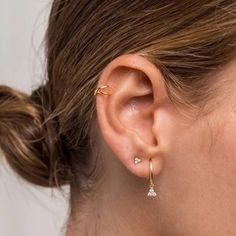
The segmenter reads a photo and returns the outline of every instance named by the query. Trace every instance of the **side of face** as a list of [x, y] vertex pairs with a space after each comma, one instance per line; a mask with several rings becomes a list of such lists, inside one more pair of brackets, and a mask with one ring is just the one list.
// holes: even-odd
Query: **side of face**
[[[129, 54], [121, 56], [110, 63], [101, 75], [98, 86], [106, 84], [112, 87], [112, 96], [98, 96], [97, 101], [97, 107], [98, 121], [102, 135], [107, 145], [118, 159], [136, 177], [149, 178], [149, 157], [153, 160], [155, 180], [159, 197], [154, 203], [158, 210], [152, 215], [161, 223], [163, 230], [162, 236], [175, 235], [188, 236], [211, 235], [236, 235], [236, 229], [236, 173], [236, 102], [236, 86], [234, 90], [236, 71], [235, 60], [211, 78], [215, 85], [219, 84], [217, 91], [213, 99], [207, 102], [202, 109], [213, 108], [210, 112], [198, 117], [193, 114], [189, 115], [186, 111], [182, 112], [173, 105], [168, 96], [164, 83], [163, 75], [152, 63], [138, 55]], [[133, 164], [133, 158], [137, 153], [144, 157], [141, 164], [137, 166]]]
[[174, 232], [180, 232], [176, 235], [236, 235], [236, 229], [236, 141], [236, 89], [234, 79], [236, 75], [235, 62], [233, 62], [212, 78], [218, 88], [218, 91], [213, 99], [206, 104], [206, 107], [213, 108], [210, 113], [198, 118], [192, 118], [176, 113], [172, 115], [168, 112], [166, 121], [171, 118], [172, 125], [163, 122], [162, 127], [166, 131], [161, 134], [169, 136], [163, 139], [168, 140], [168, 150], [166, 154], [165, 166], [160, 178], [160, 188], [163, 195], [162, 210], [166, 224], [173, 225]]

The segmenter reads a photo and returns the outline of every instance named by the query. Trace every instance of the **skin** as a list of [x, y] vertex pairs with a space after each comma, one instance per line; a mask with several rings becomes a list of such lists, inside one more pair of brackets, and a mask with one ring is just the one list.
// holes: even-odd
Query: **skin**
[[[95, 194], [83, 201], [83, 205], [78, 205], [77, 215], [70, 219], [66, 236], [89, 235], [109, 236], [113, 235], [146, 236], [222, 236], [236, 235], [236, 144], [236, 95], [235, 90], [236, 62], [232, 61], [211, 76], [216, 90], [214, 99], [208, 101], [202, 109], [215, 108], [203, 116], [198, 116], [190, 110], [181, 110], [176, 108], [168, 98], [163, 76], [159, 69], [143, 57], [133, 54], [127, 54], [116, 58], [105, 68], [99, 79], [98, 86], [110, 84], [112, 94], [108, 96], [100, 95], [96, 96], [97, 120], [98, 132], [96, 137], [100, 149], [98, 156], [98, 165], [102, 170], [102, 176], [94, 187]], [[153, 159], [155, 188], [158, 194], [157, 198], [148, 198], [149, 158]], [[134, 166], [134, 158], [137, 154], [143, 161], [139, 164]]]

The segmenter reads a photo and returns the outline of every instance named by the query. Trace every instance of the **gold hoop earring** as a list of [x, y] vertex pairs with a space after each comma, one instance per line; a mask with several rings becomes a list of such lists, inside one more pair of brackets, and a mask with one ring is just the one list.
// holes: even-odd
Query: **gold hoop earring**
[[107, 95], [111, 95], [112, 94], [103, 90], [107, 88], [112, 88], [108, 85], [103, 85], [105, 86], [101, 86], [97, 88], [94, 92], [95, 97], [97, 94]]
[[157, 195], [157, 194], [154, 189], [154, 184], [153, 171], [153, 167], [152, 158], [150, 158], [149, 161], [150, 174], [149, 175], [149, 191], [147, 195], [147, 196], [152, 197], [156, 197]]

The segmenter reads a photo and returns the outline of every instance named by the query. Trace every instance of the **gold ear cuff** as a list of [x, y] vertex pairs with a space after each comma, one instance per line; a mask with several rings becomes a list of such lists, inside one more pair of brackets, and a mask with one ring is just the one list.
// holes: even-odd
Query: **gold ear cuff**
[[97, 94], [107, 95], [111, 95], [112, 94], [108, 92], [107, 89], [111, 90], [109, 89], [112, 88], [108, 85], [103, 85], [105, 86], [101, 86], [97, 88], [94, 92], [95, 97]]

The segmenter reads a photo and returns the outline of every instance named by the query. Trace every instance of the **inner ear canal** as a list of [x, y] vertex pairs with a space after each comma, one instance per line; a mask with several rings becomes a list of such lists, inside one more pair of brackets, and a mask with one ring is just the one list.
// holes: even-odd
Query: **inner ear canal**
[[151, 110], [152, 110], [153, 100], [153, 93], [148, 93], [148, 94], [137, 96], [131, 98], [127, 101], [125, 110], [123, 111], [122, 120], [122, 121], [129, 130], [131, 130], [137, 134], [143, 139], [145, 143], [152, 145], [154, 145], [157, 143], [154, 137], [153, 136], [153, 131], [154, 117], [153, 112], [144, 113], [146, 112], [144, 111]]
[[130, 99], [127, 104], [127, 109], [131, 112], [137, 112], [145, 110], [145, 108], [147, 108], [151, 105], [153, 104], [153, 93], [149, 93], [149, 94], [138, 96], [130, 98]]
[[144, 110], [152, 104], [153, 104], [153, 97], [152, 86], [149, 79], [148, 78], [142, 71], [139, 71], [134, 83], [136, 84], [140, 91], [140, 94], [129, 99], [129, 100], [126, 105], [129, 110], [133, 112], [137, 111], [142, 111]]

